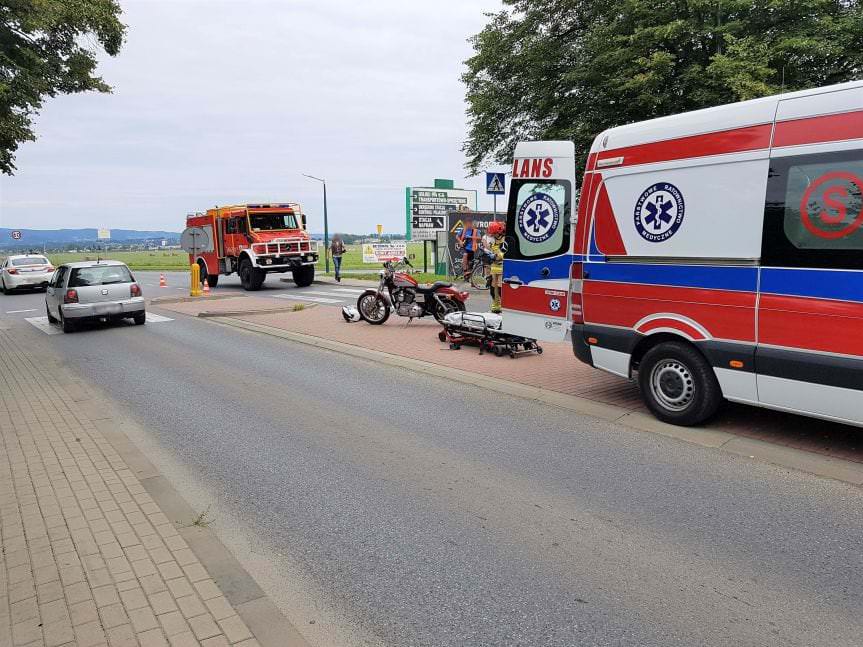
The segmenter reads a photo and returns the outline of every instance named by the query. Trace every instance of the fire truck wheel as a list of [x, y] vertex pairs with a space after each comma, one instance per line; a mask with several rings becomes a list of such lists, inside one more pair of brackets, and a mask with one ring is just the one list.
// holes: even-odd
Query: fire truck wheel
[[239, 274], [243, 289], [249, 291], [255, 291], [260, 290], [266, 276], [264, 272], [258, 268], [254, 268], [248, 259], [244, 258], [241, 262], [239, 268]]
[[206, 274], [206, 280], [210, 288], [215, 288], [218, 283], [219, 275]]
[[314, 280], [315, 268], [312, 264], [307, 266], [303, 266], [298, 269], [292, 271], [292, 278], [297, 287], [306, 287], [312, 284]]
[[638, 373], [640, 390], [647, 406], [658, 419], [668, 423], [686, 426], [697, 425], [709, 419], [717, 410], [722, 400], [721, 390], [712, 367], [698, 350], [689, 344], [682, 342], [664, 342], [647, 351], [641, 361]]

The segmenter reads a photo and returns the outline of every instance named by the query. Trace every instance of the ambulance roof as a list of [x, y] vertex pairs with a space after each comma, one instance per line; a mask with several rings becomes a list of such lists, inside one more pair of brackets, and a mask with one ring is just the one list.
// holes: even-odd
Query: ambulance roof
[[759, 124], [772, 123], [776, 112], [777, 103], [781, 100], [827, 93], [854, 88], [863, 88], [863, 80], [788, 93], [673, 115], [625, 125], [609, 129], [599, 134], [595, 139], [591, 148], [592, 153], [652, 142], [660, 141]]

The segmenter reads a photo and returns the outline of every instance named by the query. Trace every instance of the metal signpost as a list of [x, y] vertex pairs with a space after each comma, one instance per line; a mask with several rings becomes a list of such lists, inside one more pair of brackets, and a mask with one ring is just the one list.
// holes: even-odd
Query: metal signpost
[[486, 193], [494, 196], [494, 204], [493, 211], [496, 218], [497, 212], [497, 195], [505, 195], [505, 174], [496, 172], [486, 172]]
[[[191, 255], [193, 259], [204, 252], [212, 251], [212, 240], [208, 231], [201, 227], [188, 227], [182, 233], [180, 239], [180, 246]], [[201, 287], [200, 268], [198, 264], [193, 260], [190, 265], [190, 296], [197, 297], [202, 295]]]

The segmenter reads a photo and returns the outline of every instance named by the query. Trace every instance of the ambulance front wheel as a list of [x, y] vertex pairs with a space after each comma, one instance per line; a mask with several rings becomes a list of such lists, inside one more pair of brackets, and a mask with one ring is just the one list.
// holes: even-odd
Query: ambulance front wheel
[[650, 349], [640, 361], [638, 379], [643, 399], [653, 414], [659, 419], [668, 423], [686, 426], [697, 425], [709, 419], [717, 410], [722, 400], [721, 390], [712, 367], [697, 349], [685, 342], [664, 342]]

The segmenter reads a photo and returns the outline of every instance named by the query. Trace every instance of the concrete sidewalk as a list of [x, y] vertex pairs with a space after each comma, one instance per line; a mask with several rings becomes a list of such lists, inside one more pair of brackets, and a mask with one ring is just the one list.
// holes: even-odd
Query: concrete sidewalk
[[9, 331], [0, 329], [0, 581], [0, 646], [86, 647], [227, 646], [257, 647], [259, 643], [183, 537], [96, 424], [87, 405], [93, 403], [61, 366], [41, 366], [29, 351], [25, 353]]

